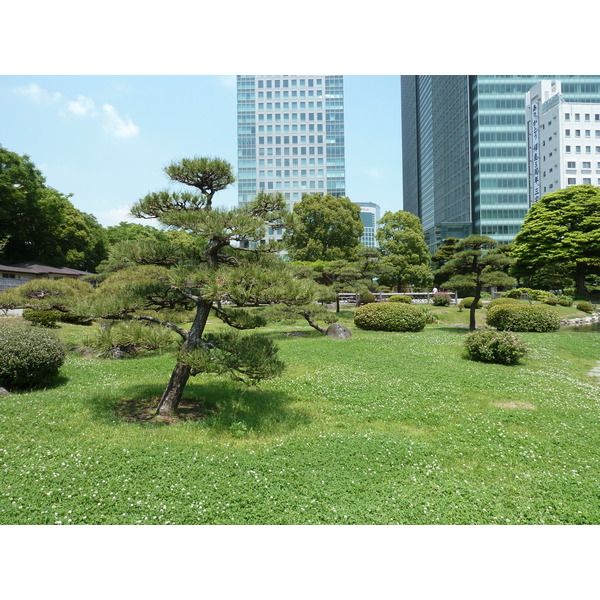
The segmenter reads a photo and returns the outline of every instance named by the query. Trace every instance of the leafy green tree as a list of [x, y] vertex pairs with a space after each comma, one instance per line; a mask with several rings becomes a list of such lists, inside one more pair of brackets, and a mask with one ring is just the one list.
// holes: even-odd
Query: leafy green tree
[[445, 287], [449, 289], [472, 289], [474, 296], [470, 309], [470, 330], [476, 330], [476, 311], [483, 288], [491, 286], [506, 287], [514, 285], [515, 280], [507, 275], [505, 269], [512, 261], [506, 253], [497, 250], [498, 243], [490, 237], [474, 234], [456, 243], [456, 254], [437, 271], [445, 281]]
[[153, 241], [166, 241], [166, 235], [164, 231], [151, 225], [145, 225], [138, 223], [133, 223], [122, 221], [118, 225], [108, 226], [106, 230], [107, 241], [112, 245], [125, 241], [142, 239], [145, 240], [149, 239]]
[[[222, 307], [221, 300], [226, 297], [237, 298], [241, 304], [258, 297], [269, 304], [283, 298], [296, 298], [297, 291], [290, 279], [286, 264], [273, 254], [278, 248], [260, 244], [265, 227], [285, 220], [285, 199], [280, 195], [259, 194], [254, 201], [232, 209], [224, 209], [213, 206], [214, 195], [234, 182], [233, 169], [227, 161], [213, 158], [184, 159], [167, 167], [165, 171], [172, 180], [195, 188], [194, 192], [167, 191], [148, 194], [132, 207], [131, 212], [135, 217], [157, 219], [162, 225], [187, 231], [203, 241], [194, 250], [195, 256], [187, 253], [179, 246], [179, 255], [160, 252], [130, 253], [126, 267], [111, 273], [99, 287], [91, 310], [98, 316], [114, 319], [137, 319], [169, 328], [180, 336], [182, 341], [175, 366], [157, 408], [159, 415], [171, 415], [176, 413], [189, 377], [202, 372], [226, 374], [247, 384], [278, 375], [284, 367], [276, 355], [278, 349], [268, 337], [229, 331], [218, 333], [204, 332], [208, 317], [212, 313], [234, 329], [252, 329], [265, 323], [242, 308]], [[194, 316], [189, 330], [168, 319], [168, 311], [176, 307], [193, 308]], [[128, 258], [123, 248], [121, 259]], [[253, 285], [258, 281], [261, 289]]]
[[67, 196], [46, 185], [44, 177], [27, 156], [22, 156], [0, 147], [0, 238], [9, 238], [5, 247], [4, 260], [9, 263], [31, 261], [56, 266], [65, 266], [91, 271], [107, 256], [107, 244], [103, 229], [92, 215], [88, 215], [76, 209]]
[[291, 259], [295, 261], [306, 261], [351, 259], [356, 255], [364, 229], [360, 216], [360, 207], [344, 197], [335, 197], [330, 194], [304, 194], [302, 200], [294, 205], [292, 219], [287, 225], [283, 238], [288, 250]]
[[0, 239], [11, 235], [6, 245], [4, 259], [9, 263], [27, 260], [31, 257], [28, 251], [28, 246], [35, 238], [35, 224], [40, 222], [40, 212], [39, 203], [45, 184], [45, 180], [42, 174], [35, 166], [28, 156], [21, 156], [0, 146]]
[[535, 284], [536, 275], [547, 276], [553, 273], [569, 271], [571, 278], [575, 281], [576, 293], [583, 297], [587, 296], [586, 275], [593, 273], [600, 273], [600, 188], [589, 185], [581, 185], [570, 187], [545, 195], [531, 207], [526, 216], [521, 230], [514, 240], [512, 273]]
[[425, 242], [420, 219], [415, 215], [402, 210], [394, 213], [387, 211], [379, 222], [379, 226], [376, 236], [378, 241], [383, 264], [388, 267], [388, 273], [381, 276], [382, 283], [388, 282], [400, 292], [403, 285], [430, 286], [433, 280], [430, 264], [430, 252]]

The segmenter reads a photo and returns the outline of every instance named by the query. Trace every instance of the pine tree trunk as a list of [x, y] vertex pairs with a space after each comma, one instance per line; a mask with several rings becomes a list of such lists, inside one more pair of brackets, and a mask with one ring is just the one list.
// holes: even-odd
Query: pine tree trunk
[[157, 407], [157, 414], [163, 416], [173, 416], [177, 414], [178, 406], [182, 398], [184, 390], [190, 375], [191, 370], [189, 366], [182, 364], [178, 362], [173, 371], [169, 382]]
[[[157, 408], [157, 414], [163, 416], [173, 416], [177, 414], [178, 406], [183, 396], [183, 393], [191, 373], [191, 368], [183, 364], [178, 361], [173, 371], [169, 382], [162, 396]], [[198, 306], [194, 320], [190, 329], [189, 337], [182, 346], [182, 350], [188, 349], [192, 349], [197, 346], [202, 336], [211, 308], [211, 303], [201, 302]]]

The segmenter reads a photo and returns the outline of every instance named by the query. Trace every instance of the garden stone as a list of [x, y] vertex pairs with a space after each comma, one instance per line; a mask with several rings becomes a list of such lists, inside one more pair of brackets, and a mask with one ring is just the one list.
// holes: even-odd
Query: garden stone
[[0, 387], [0, 397], [4, 397], [8, 396], [10, 392], [6, 389], [2, 387]]
[[352, 335], [349, 329], [343, 325], [339, 323], [333, 323], [327, 328], [326, 333], [327, 336], [334, 339], [349, 339]]

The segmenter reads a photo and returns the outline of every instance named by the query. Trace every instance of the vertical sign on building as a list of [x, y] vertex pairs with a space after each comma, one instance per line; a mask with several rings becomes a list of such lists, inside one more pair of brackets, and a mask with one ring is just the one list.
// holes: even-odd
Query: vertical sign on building
[[532, 203], [537, 202], [540, 198], [540, 184], [539, 161], [539, 104], [535, 102], [531, 106], [532, 116], [532, 155], [533, 177], [533, 190]]

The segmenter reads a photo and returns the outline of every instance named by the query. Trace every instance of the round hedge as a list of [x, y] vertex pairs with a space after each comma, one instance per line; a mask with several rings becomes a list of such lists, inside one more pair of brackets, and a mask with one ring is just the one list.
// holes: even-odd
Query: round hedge
[[590, 313], [594, 312], [594, 306], [588, 301], [579, 301], [581, 302], [577, 302], [576, 306], [577, 310], [584, 311], [582, 312]]
[[404, 295], [394, 295], [396, 296], [391, 296], [388, 301], [391, 302], [397, 302], [409, 304], [412, 304], [412, 299], [410, 296]]
[[501, 297], [495, 299], [488, 303], [487, 307], [488, 311], [495, 306], [502, 304], [523, 305], [520, 301], [516, 299], [507, 297]]
[[357, 327], [364, 330], [414, 332], [420, 331], [425, 328], [426, 320], [426, 316], [422, 309], [415, 305], [410, 305], [400, 302], [386, 303], [380, 303], [370, 304], [362, 306], [355, 311], [354, 322]]
[[557, 311], [546, 305], [527, 305], [499, 304], [488, 310], [487, 317], [487, 324], [499, 330], [507, 330], [521, 332], [546, 332], [557, 331], [560, 326], [560, 317]]
[[467, 358], [476, 361], [509, 365], [517, 363], [521, 357], [525, 356], [527, 352], [527, 348], [522, 341], [516, 334], [506, 331], [499, 331], [488, 329], [482, 329], [470, 333], [465, 337], [464, 344]]
[[[461, 300], [458, 307], [468, 308], [471, 308], [473, 301], [474, 301], [474, 297], [466, 297]], [[477, 304], [476, 308], [481, 309], [483, 304], [481, 299], [480, 299]]]
[[54, 333], [42, 328], [19, 324], [2, 324], [0, 328], [0, 385], [9, 389], [27, 389], [39, 385], [56, 376], [65, 358], [65, 350], [62, 342]]

